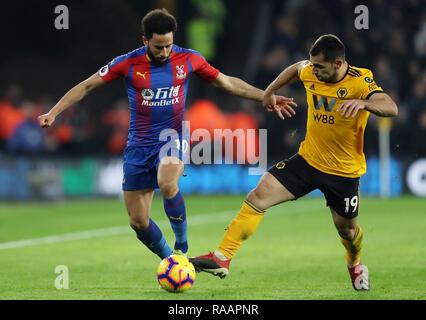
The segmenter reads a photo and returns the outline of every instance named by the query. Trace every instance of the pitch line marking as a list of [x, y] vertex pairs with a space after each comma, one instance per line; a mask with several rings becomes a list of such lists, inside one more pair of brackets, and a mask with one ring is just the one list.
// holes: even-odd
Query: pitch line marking
[[[26, 239], [0, 243], [0, 250], [2, 250], [32, 246], [44, 244], [50, 244], [76, 240], [80, 240], [115, 235], [122, 235], [130, 232], [131, 230], [130, 226], [117, 226], [113, 227], [76, 232], [60, 234], [36, 238]], [[188, 217], [188, 226], [203, 225], [209, 223], [225, 222], [230, 221], [236, 216], [238, 208], [237, 210], [232, 210], [202, 214], [191, 217]], [[318, 209], [318, 202], [313, 206], [301, 206], [286, 208], [281, 206], [269, 208], [266, 214], [268, 216], [274, 216], [286, 213], [300, 213], [307, 212]], [[161, 228], [167, 227], [170, 223], [168, 220], [162, 220], [157, 222], [157, 225]]]

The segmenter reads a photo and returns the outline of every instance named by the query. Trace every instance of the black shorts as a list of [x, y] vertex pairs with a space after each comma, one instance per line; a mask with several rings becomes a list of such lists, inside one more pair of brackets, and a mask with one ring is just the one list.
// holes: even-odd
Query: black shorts
[[359, 206], [359, 178], [349, 178], [325, 173], [318, 170], [309, 165], [298, 153], [289, 159], [283, 160], [272, 167], [267, 171], [272, 175], [290, 192], [295, 196], [295, 200], [307, 194], [316, 189], [320, 189], [323, 193], [327, 201], [327, 205], [335, 211], [341, 216], [347, 218], [353, 218], [358, 216]]

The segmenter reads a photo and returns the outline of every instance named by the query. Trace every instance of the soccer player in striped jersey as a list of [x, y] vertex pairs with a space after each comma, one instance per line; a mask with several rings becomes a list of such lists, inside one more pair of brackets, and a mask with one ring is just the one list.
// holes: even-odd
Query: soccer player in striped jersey
[[308, 109], [307, 129], [305, 139], [301, 144], [297, 154], [276, 164], [262, 176], [255, 189], [250, 191], [237, 216], [230, 224], [217, 250], [206, 255], [190, 258], [198, 271], [205, 271], [224, 278], [228, 273], [231, 259], [244, 241], [252, 235], [269, 207], [291, 200], [295, 200], [316, 189], [320, 189], [325, 197], [341, 241], [346, 250], [346, 260], [354, 290], [369, 290], [368, 268], [362, 264], [360, 258], [362, 246], [363, 232], [358, 223], [359, 199], [359, 177], [366, 172], [366, 163], [363, 151], [363, 138], [368, 116], [372, 113], [381, 117], [392, 117], [398, 114], [396, 103], [374, 82], [372, 72], [368, 69], [351, 66], [345, 61], [345, 49], [343, 43], [335, 35], [323, 35], [315, 42], [310, 51], [310, 60], [301, 61], [286, 68], [266, 89], [263, 104], [267, 110], [272, 110], [276, 103], [274, 92], [286, 85], [298, 80], [302, 82], [306, 90]]
[[[225, 75], [208, 63], [200, 53], [193, 50], [181, 48], [173, 43], [177, 25], [175, 18], [164, 9], [155, 9], [146, 14], [142, 20], [143, 46], [128, 53], [115, 58], [90, 77], [73, 88], [46, 114], [39, 116], [38, 120], [41, 127], [50, 127], [59, 114], [83, 98], [94, 89], [119, 78], [125, 79], [131, 117], [127, 144], [124, 154], [124, 174], [122, 187], [130, 224], [136, 233], [139, 240], [162, 259], [173, 253], [187, 255], [188, 248], [186, 210], [183, 196], [179, 189], [178, 182], [184, 171], [184, 165], [188, 157], [188, 148], [189, 140], [188, 131], [183, 126], [185, 100], [188, 90], [188, 81], [191, 74], [195, 74], [208, 83], [220, 88], [233, 95], [262, 102], [264, 91], [250, 85], [238, 78]], [[164, 207], [175, 235], [175, 243], [172, 250], [165, 240], [159, 227], [150, 217], [150, 210], [155, 188], [159, 188], [164, 198]], [[294, 114], [295, 103], [290, 99], [278, 95], [275, 110], [279, 116]]]

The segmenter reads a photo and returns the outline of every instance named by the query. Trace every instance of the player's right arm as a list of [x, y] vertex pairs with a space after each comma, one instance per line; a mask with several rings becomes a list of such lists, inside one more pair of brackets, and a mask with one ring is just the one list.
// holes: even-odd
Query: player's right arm
[[51, 110], [47, 113], [39, 116], [38, 119], [39, 124], [42, 128], [46, 128], [51, 126], [57, 116], [65, 110], [84, 98], [88, 94], [93, 90], [105, 84], [105, 82], [100, 76], [97, 72], [87, 79], [81, 82], [68, 91]]
[[300, 79], [299, 76], [301, 69], [310, 61], [304, 60], [292, 65], [288, 67], [278, 75], [278, 76], [273, 82], [269, 84], [264, 93], [262, 104], [266, 110], [271, 111], [276, 111], [279, 116], [283, 119], [280, 115], [281, 110], [278, 108], [276, 100], [275, 92], [285, 85], [292, 83]]

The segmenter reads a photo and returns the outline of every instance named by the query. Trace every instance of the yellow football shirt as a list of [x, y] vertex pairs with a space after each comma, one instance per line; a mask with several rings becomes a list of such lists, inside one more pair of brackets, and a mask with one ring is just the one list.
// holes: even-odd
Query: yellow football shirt
[[337, 112], [339, 105], [348, 99], [368, 99], [372, 93], [384, 91], [374, 82], [372, 72], [367, 69], [349, 66], [345, 75], [339, 82], [320, 82], [312, 72], [312, 64], [307, 61], [300, 71], [299, 76], [306, 90], [308, 108], [307, 127], [305, 139], [300, 145], [299, 154], [313, 167], [325, 173], [347, 177], [358, 177], [366, 173], [366, 163], [363, 148], [364, 132], [370, 112], [361, 109], [355, 117], [346, 118]]

